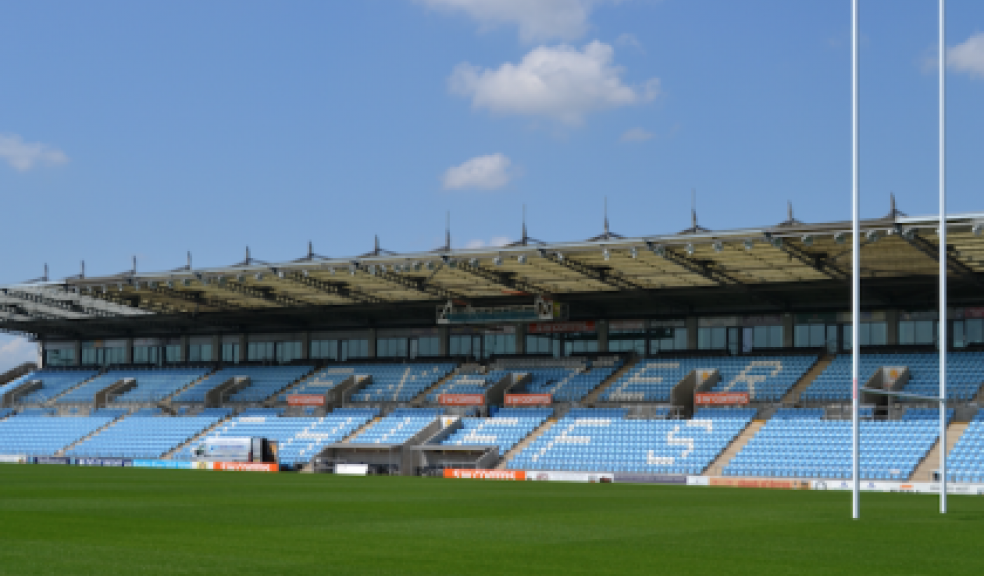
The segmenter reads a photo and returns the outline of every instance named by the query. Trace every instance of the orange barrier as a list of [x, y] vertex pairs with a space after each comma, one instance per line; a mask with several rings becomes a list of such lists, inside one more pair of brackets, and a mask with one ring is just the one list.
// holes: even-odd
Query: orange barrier
[[323, 406], [325, 403], [325, 398], [323, 395], [309, 394], [293, 394], [287, 396], [288, 404], [290, 406]]
[[439, 397], [439, 403], [442, 405], [485, 405], [485, 397], [481, 394], [441, 394]]
[[502, 470], [486, 470], [464, 469], [444, 469], [444, 478], [471, 479], [500, 480], [526, 480], [526, 475], [524, 471]]
[[748, 404], [750, 398], [747, 392], [739, 393], [699, 393], [695, 394], [695, 404], [700, 405], [723, 405]]
[[279, 465], [275, 463], [232, 462], [212, 462], [212, 470], [231, 471], [273, 472], [279, 472]]
[[724, 486], [748, 488], [760, 488], [790, 490], [811, 490], [810, 481], [794, 480], [759, 479], [747, 478], [725, 478], [711, 477], [709, 484], [712, 486]]
[[552, 404], [552, 394], [506, 394], [504, 397], [504, 405], [509, 406], [545, 405]]

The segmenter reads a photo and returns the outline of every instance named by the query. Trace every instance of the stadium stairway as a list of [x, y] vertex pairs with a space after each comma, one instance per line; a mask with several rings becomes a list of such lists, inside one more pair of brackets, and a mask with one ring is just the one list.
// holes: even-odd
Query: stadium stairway
[[451, 371], [432, 385], [432, 386], [422, 391], [418, 396], [411, 400], [410, 405], [414, 407], [420, 407], [425, 405], [427, 400], [428, 395], [439, 389], [439, 388], [459, 374], [460, 366], [459, 367]]
[[827, 368], [834, 360], [837, 356], [831, 354], [819, 358], [814, 364], [790, 389], [787, 393], [780, 401], [781, 404], [786, 406], [798, 403], [801, 395], [813, 382], [820, 374], [824, 372]]
[[702, 475], [705, 476], [721, 476], [723, 470], [731, 461], [759, 431], [766, 424], [766, 420], [753, 420], [719, 455], [707, 468]]
[[[932, 448], [917, 466], [908, 480], [911, 482], [932, 482], [932, 473], [939, 468], [941, 446], [939, 438], [937, 438]], [[948, 455], [952, 453], [954, 447], [969, 425], [967, 422], [951, 422], [947, 428], [947, 437], [946, 452]]]
[[525, 447], [556, 424], [558, 420], [556, 417], [550, 417], [543, 424], [532, 432], [525, 438], [518, 443], [508, 452], [503, 456], [496, 468], [497, 469], [505, 469], [511, 459], [523, 451]]
[[969, 402], [971, 403], [980, 406], [983, 401], [984, 403], [984, 382], [982, 382], [981, 386], [978, 390], [977, 395]]
[[638, 362], [640, 357], [634, 356], [622, 365], [623, 366], [617, 370], [586, 396], [581, 403], [582, 406], [590, 406], [595, 404], [602, 393], [609, 387], [625, 374], [627, 374]]
[[86, 436], [84, 437], [56, 452], [54, 456], [63, 456], [71, 449], [110, 428], [123, 420], [129, 414], [124, 414], [111, 421], [105, 425], [95, 430]]
[[157, 403], [158, 406], [171, 411], [170, 407], [171, 405], [172, 399], [192, 387], [195, 386], [213, 374], [216, 370], [209, 370], [208, 372], [199, 378], [191, 382], [187, 385], [176, 391], [163, 400]]
[[109, 368], [101, 368], [95, 375], [88, 379], [79, 383], [75, 386], [73, 386], [50, 398], [42, 404], [45, 406], [50, 407], [55, 405], [59, 398], [82, 386], [87, 384], [97, 378], [108, 372]]
[[320, 372], [321, 368], [313, 365], [310, 370], [294, 381], [290, 383], [285, 387], [277, 391], [261, 402], [262, 406], [272, 408], [277, 405], [277, 400], [281, 394], [285, 393], [289, 390], [296, 387], [310, 379]]
[[227, 416], [222, 418], [209, 427], [197, 434], [187, 441], [175, 447], [171, 450], [163, 455], [161, 459], [167, 460], [171, 459], [173, 455], [178, 453], [186, 447], [199, 440], [236, 415], [230, 414]]
[[382, 420], [383, 416], [376, 416], [368, 422], [358, 428], [349, 435], [341, 440], [340, 443], [350, 443], [354, 439], [377, 423]]

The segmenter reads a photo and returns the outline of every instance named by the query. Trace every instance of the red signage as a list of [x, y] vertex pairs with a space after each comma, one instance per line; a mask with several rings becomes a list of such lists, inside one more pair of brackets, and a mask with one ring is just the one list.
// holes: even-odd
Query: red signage
[[984, 318], [984, 308], [978, 307], [974, 308], [964, 308], [964, 318], [975, 319]]
[[548, 405], [552, 403], [552, 395], [548, 394], [506, 394], [504, 404], [508, 406]]
[[502, 480], [525, 480], [526, 476], [524, 471], [510, 470], [489, 470], [467, 469], [444, 469], [444, 478], [471, 479]]
[[748, 392], [732, 393], [699, 393], [695, 394], [695, 404], [702, 405], [725, 405], [748, 404], [750, 399]]
[[584, 321], [582, 322], [563, 322], [541, 323], [533, 323], [528, 325], [527, 333], [532, 334], [569, 333], [580, 332], [596, 332], [596, 323], [593, 321]]
[[439, 397], [439, 403], [442, 405], [485, 405], [485, 398], [483, 394], [441, 394]]
[[293, 394], [287, 396], [288, 405], [293, 406], [323, 406], [325, 403], [325, 398], [323, 395], [309, 394]]
[[240, 462], [212, 462], [212, 470], [233, 471], [273, 472], [279, 472], [279, 465], [275, 463], [262, 463]]

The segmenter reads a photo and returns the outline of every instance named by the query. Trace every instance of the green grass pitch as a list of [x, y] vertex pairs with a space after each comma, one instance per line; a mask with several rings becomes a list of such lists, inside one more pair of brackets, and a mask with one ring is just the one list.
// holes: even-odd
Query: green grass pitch
[[950, 515], [938, 515], [938, 496], [906, 494], [862, 494], [863, 520], [851, 521], [849, 492], [798, 492], [704, 487], [518, 482], [391, 477], [340, 477], [317, 475], [0, 465], [0, 574], [443, 574], [750, 574], [979, 574], [984, 564], [984, 497], [952, 497]]

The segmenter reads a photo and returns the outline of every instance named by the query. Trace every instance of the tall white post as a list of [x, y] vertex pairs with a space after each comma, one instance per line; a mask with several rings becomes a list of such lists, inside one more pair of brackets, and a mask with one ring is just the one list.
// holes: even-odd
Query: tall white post
[[945, 40], [945, 0], [939, 0], [939, 208], [940, 212], [939, 235], [939, 318], [938, 322], [940, 399], [940, 512], [945, 514], [947, 510], [947, 479], [946, 454], [947, 402], [946, 404], [948, 326], [947, 303], [947, 227], [945, 149], [945, 77], [946, 73]]
[[853, 155], [852, 190], [852, 246], [853, 254], [852, 277], [852, 380], [852, 468], [853, 486], [852, 490], [853, 518], [857, 520], [860, 516], [860, 438], [859, 415], [860, 402], [859, 389], [860, 354], [860, 213], [859, 168], [859, 0], [852, 0], [852, 151]]

